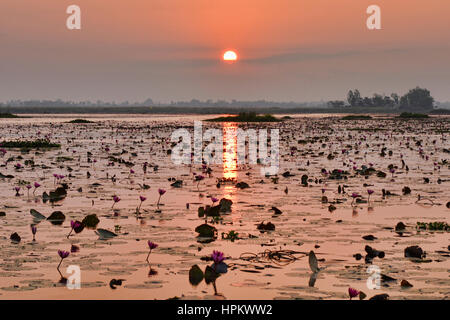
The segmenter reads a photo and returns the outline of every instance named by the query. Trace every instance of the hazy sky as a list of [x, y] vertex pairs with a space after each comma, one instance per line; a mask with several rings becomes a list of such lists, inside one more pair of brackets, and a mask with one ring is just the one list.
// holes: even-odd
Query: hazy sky
[[[363, 95], [397, 92], [401, 94], [416, 85], [428, 88], [437, 100], [450, 100], [450, 0], [186, 0], [0, 0], [0, 101], [18, 98], [90, 100], [141, 100], [150, 97], [157, 101], [201, 99], [224, 99], [298, 101], [344, 99], [349, 88], [359, 88]], [[82, 30], [69, 31], [66, 27], [66, 8], [73, 3], [81, 7]], [[382, 30], [369, 31], [366, 26], [366, 8], [373, 3], [381, 7]], [[241, 59], [237, 63], [227, 64], [220, 59], [225, 49], [235, 49]]]

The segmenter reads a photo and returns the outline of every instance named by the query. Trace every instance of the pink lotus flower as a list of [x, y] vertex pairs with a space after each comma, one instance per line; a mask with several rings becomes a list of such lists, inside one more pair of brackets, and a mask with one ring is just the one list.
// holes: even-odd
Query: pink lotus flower
[[370, 201], [370, 194], [371, 196], [374, 192], [374, 190], [369, 189], [367, 190], [368, 196], [368, 201]]
[[62, 259], [68, 258], [67, 257], [71, 254], [68, 251], [60, 250], [58, 250], [58, 254], [61, 258]]
[[112, 207], [113, 208], [115, 204], [119, 202], [121, 200], [118, 196], [114, 195], [116, 196], [113, 196], [113, 202], [114, 200]]
[[161, 196], [165, 194], [166, 192], [166, 190], [162, 189], [158, 189], [159, 196], [157, 204], [157, 208], [159, 209], [160, 202]]
[[70, 255], [70, 252], [62, 250], [58, 250], [58, 255], [60, 256], [61, 260], [57, 268], [59, 271], [60, 264], [61, 266], [62, 261]]
[[37, 227], [35, 225], [31, 225], [31, 231], [33, 235], [33, 241], [35, 241], [35, 236], [37, 231]]
[[34, 188], [35, 188], [33, 192], [34, 195], [36, 190], [36, 189], [40, 187], [41, 186], [38, 182], [34, 182]]
[[224, 258], [224, 253], [216, 250], [215, 249], [211, 255], [211, 257], [216, 265], [222, 262], [223, 262]]
[[353, 288], [349, 287], [348, 289], [349, 297], [350, 295], [350, 300], [355, 297], [357, 297], [360, 293], [359, 291]]
[[149, 245], [150, 250], [154, 249], [158, 247], [158, 244], [155, 243], [149, 240], [148, 243], [148, 247]]
[[199, 185], [202, 180], [204, 180], [205, 177], [202, 175], [196, 175], [195, 177], [195, 181], [198, 181], [197, 186], [198, 189], [199, 187]]
[[138, 209], [139, 212], [142, 204], [147, 198], [143, 196], [140, 196], [139, 199], [140, 199], [140, 203]]
[[354, 202], [356, 198], [362, 197], [360, 195], [356, 193], [352, 193], [351, 196], [353, 199], [351, 204], [353, 205]]
[[27, 195], [29, 198], [29, 191], [32, 187], [32, 186], [28, 184], [29, 185], [26, 185], [27, 191]]
[[82, 223], [78, 221], [71, 220], [70, 225], [71, 223], [71, 230], [67, 236], [68, 239], [69, 237], [70, 236], [74, 229], [77, 229], [81, 227], [82, 225]]
[[147, 244], [148, 243], [149, 250], [150, 249], [146, 259], [147, 262], [149, 262], [148, 260], [151, 253], [153, 249], [157, 248], [158, 246], [159, 245], [155, 243], [149, 240], [148, 240]]

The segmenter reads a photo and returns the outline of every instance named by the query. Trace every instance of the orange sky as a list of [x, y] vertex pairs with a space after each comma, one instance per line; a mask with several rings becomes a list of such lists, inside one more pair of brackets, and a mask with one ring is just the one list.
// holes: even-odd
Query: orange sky
[[[399, 92], [403, 93], [409, 88], [419, 85], [429, 88], [437, 99], [450, 101], [450, 41], [450, 0], [233, 0], [224, 1], [212, 0], [2, 0], [0, 4], [0, 69], [0, 101], [15, 98], [40, 98], [128, 100], [133, 101], [150, 97], [158, 101], [165, 101], [196, 98], [205, 99], [259, 99], [307, 101], [344, 98], [350, 88], [359, 88], [363, 94]], [[65, 26], [67, 5], [78, 4], [82, 11], [82, 31], [68, 31]], [[370, 31], [366, 28], [366, 8], [373, 3], [382, 8], [382, 30]], [[241, 60], [232, 65], [222, 63], [219, 58], [226, 49], [236, 49]]]

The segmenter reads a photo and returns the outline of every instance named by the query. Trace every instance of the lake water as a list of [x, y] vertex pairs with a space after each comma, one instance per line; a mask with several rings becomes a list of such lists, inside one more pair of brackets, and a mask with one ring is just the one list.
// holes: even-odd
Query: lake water
[[[280, 169], [277, 177], [261, 175], [260, 165], [237, 165], [235, 148], [223, 154], [223, 164], [211, 165], [211, 175], [200, 165], [175, 165], [170, 155], [172, 131], [184, 126], [192, 133], [193, 121], [209, 119], [216, 115], [132, 115], [33, 115], [29, 118], [0, 119], [0, 141], [46, 138], [61, 145], [61, 149], [41, 150], [7, 149], [0, 162], [0, 211], [6, 214], [0, 217], [0, 299], [250, 299], [348, 299], [348, 287], [363, 291], [368, 297], [385, 292], [393, 299], [448, 299], [450, 292], [449, 231], [417, 230], [417, 222], [450, 222], [450, 209], [445, 206], [450, 200], [450, 161], [449, 118], [438, 117], [427, 120], [398, 120], [386, 115], [377, 116], [373, 120], [341, 121], [339, 115], [292, 115], [292, 119], [279, 123], [203, 123], [204, 130], [210, 127], [222, 129], [226, 140], [236, 147], [236, 141], [226, 136], [227, 129], [280, 129]], [[198, 214], [199, 207], [213, 204], [210, 197], [232, 199], [231, 212], [222, 213], [219, 219], [208, 218], [207, 223], [217, 229], [217, 239], [198, 238], [194, 228], [206, 222]], [[213, 263], [207, 259], [215, 249], [224, 252], [229, 270], [208, 285], [204, 280], [195, 286], [190, 283], [189, 270], [196, 264], [202, 271]], [[88, 214], [96, 214], [100, 221], [96, 228], [113, 232], [118, 236], [101, 240], [92, 228], [71, 234], [71, 220], [81, 220]], [[69, 290], [60, 278], [70, 276], [65, 269], [70, 265], [79, 266], [81, 274], [81, 289]], [[367, 279], [375, 274], [366, 272], [371, 265], [377, 266], [382, 274], [396, 279], [392, 281], [381, 281], [379, 290], [367, 288]], [[61, 211], [65, 216], [64, 222], [58, 226], [46, 220], [38, 221], [29, 213], [32, 208], [48, 218], [53, 211]], [[43, 201], [43, 194], [57, 189], [63, 183], [68, 186], [66, 198], [55, 202]], [[427, 253], [423, 259], [405, 258], [404, 249], [416, 244]], [[370, 264], [364, 260], [366, 244], [386, 254], [383, 258], [376, 257]], [[321, 270], [314, 277], [308, 262], [311, 249], [315, 253]], [[80, 249], [63, 260], [59, 270], [58, 250], [70, 250], [73, 244]], [[276, 230], [263, 232], [256, 228], [262, 222], [273, 222]], [[90, 124], [67, 124], [76, 117], [96, 121]], [[231, 241], [221, 237], [231, 231], [238, 232], [238, 239]], [[149, 240], [158, 244], [146, 262]], [[394, 229], [399, 221], [407, 226], [401, 236]], [[10, 235], [16, 232], [22, 237], [19, 243], [11, 242]], [[111, 279], [123, 279], [122, 284], [111, 288]], [[247, 182], [249, 189], [236, 188], [236, 182]], [[175, 179], [184, 181], [180, 188], [171, 186]], [[166, 190], [158, 208], [159, 188]], [[28, 191], [25, 186], [36, 182], [41, 185]], [[401, 287], [401, 280], [407, 280], [413, 287]], [[374, 168], [369, 174], [360, 173], [362, 168]], [[302, 183], [302, 175], [308, 175], [308, 185]], [[141, 195], [146, 198], [137, 214]], [[275, 216], [272, 207], [280, 209], [283, 213]], [[30, 225], [37, 228], [34, 242]], [[195, 181], [195, 174], [204, 176], [205, 180]], [[403, 194], [404, 186], [412, 189], [410, 194]], [[121, 199], [112, 208], [115, 194]], [[338, 186], [344, 186], [345, 193], [338, 193]], [[386, 172], [386, 177], [377, 176], [378, 171]], [[64, 175], [63, 179], [56, 179], [53, 174]], [[353, 256], [358, 253], [363, 256], [359, 261]], [[375, 191], [368, 200], [368, 189]], [[392, 194], [383, 197], [382, 189]], [[373, 234], [374, 240], [362, 239]], [[148, 165], [146, 174], [143, 168], [145, 161]], [[343, 173], [328, 174], [336, 169]], [[14, 187], [20, 187], [17, 197]], [[360, 195], [355, 201], [352, 193]]]

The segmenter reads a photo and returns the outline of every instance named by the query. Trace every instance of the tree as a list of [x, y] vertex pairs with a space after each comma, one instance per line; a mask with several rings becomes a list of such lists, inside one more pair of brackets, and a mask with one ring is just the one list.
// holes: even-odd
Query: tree
[[393, 100], [395, 105], [398, 105], [399, 103], [399, 97], [397, 93], [393, 93], [392, 92], [391, 97]]
[[347, 95], [347, 101], [351, 107], [352, 105], [353, 107], [354, 99], [354, 95], [352, 90], [349, 90], [348, 94]]
[[401, 109], [404, 109], [416, 111], [425, 111], [429, 110], [433, 108], [434, 99], [431, 95], [429, 90], [418, 87], [410, 90], [408, 93], [401, 97], [400, 101], [400, 105]]
[[362, 100], [362, 105], [365, 106], [373, 106], [373, 101], [372, 99], [368, 97], [364, 97]]
[[347, 95], [347, 100], [351, 107], [361, 106], [363, 101], [362, 101], [360, 93], [358, 89], [355, 89], [355, 91], [350, 90]]
[[361, 106], [362, 104], [362, 99], [360, 93], [358, 89], [355, 89], [354, 94], [355, 106]]
[[384, 106], [384, 98], [379, 94], [374, 94], [372, 100], [372, 102], [373, 106], [378, 107], [380, 107]]

